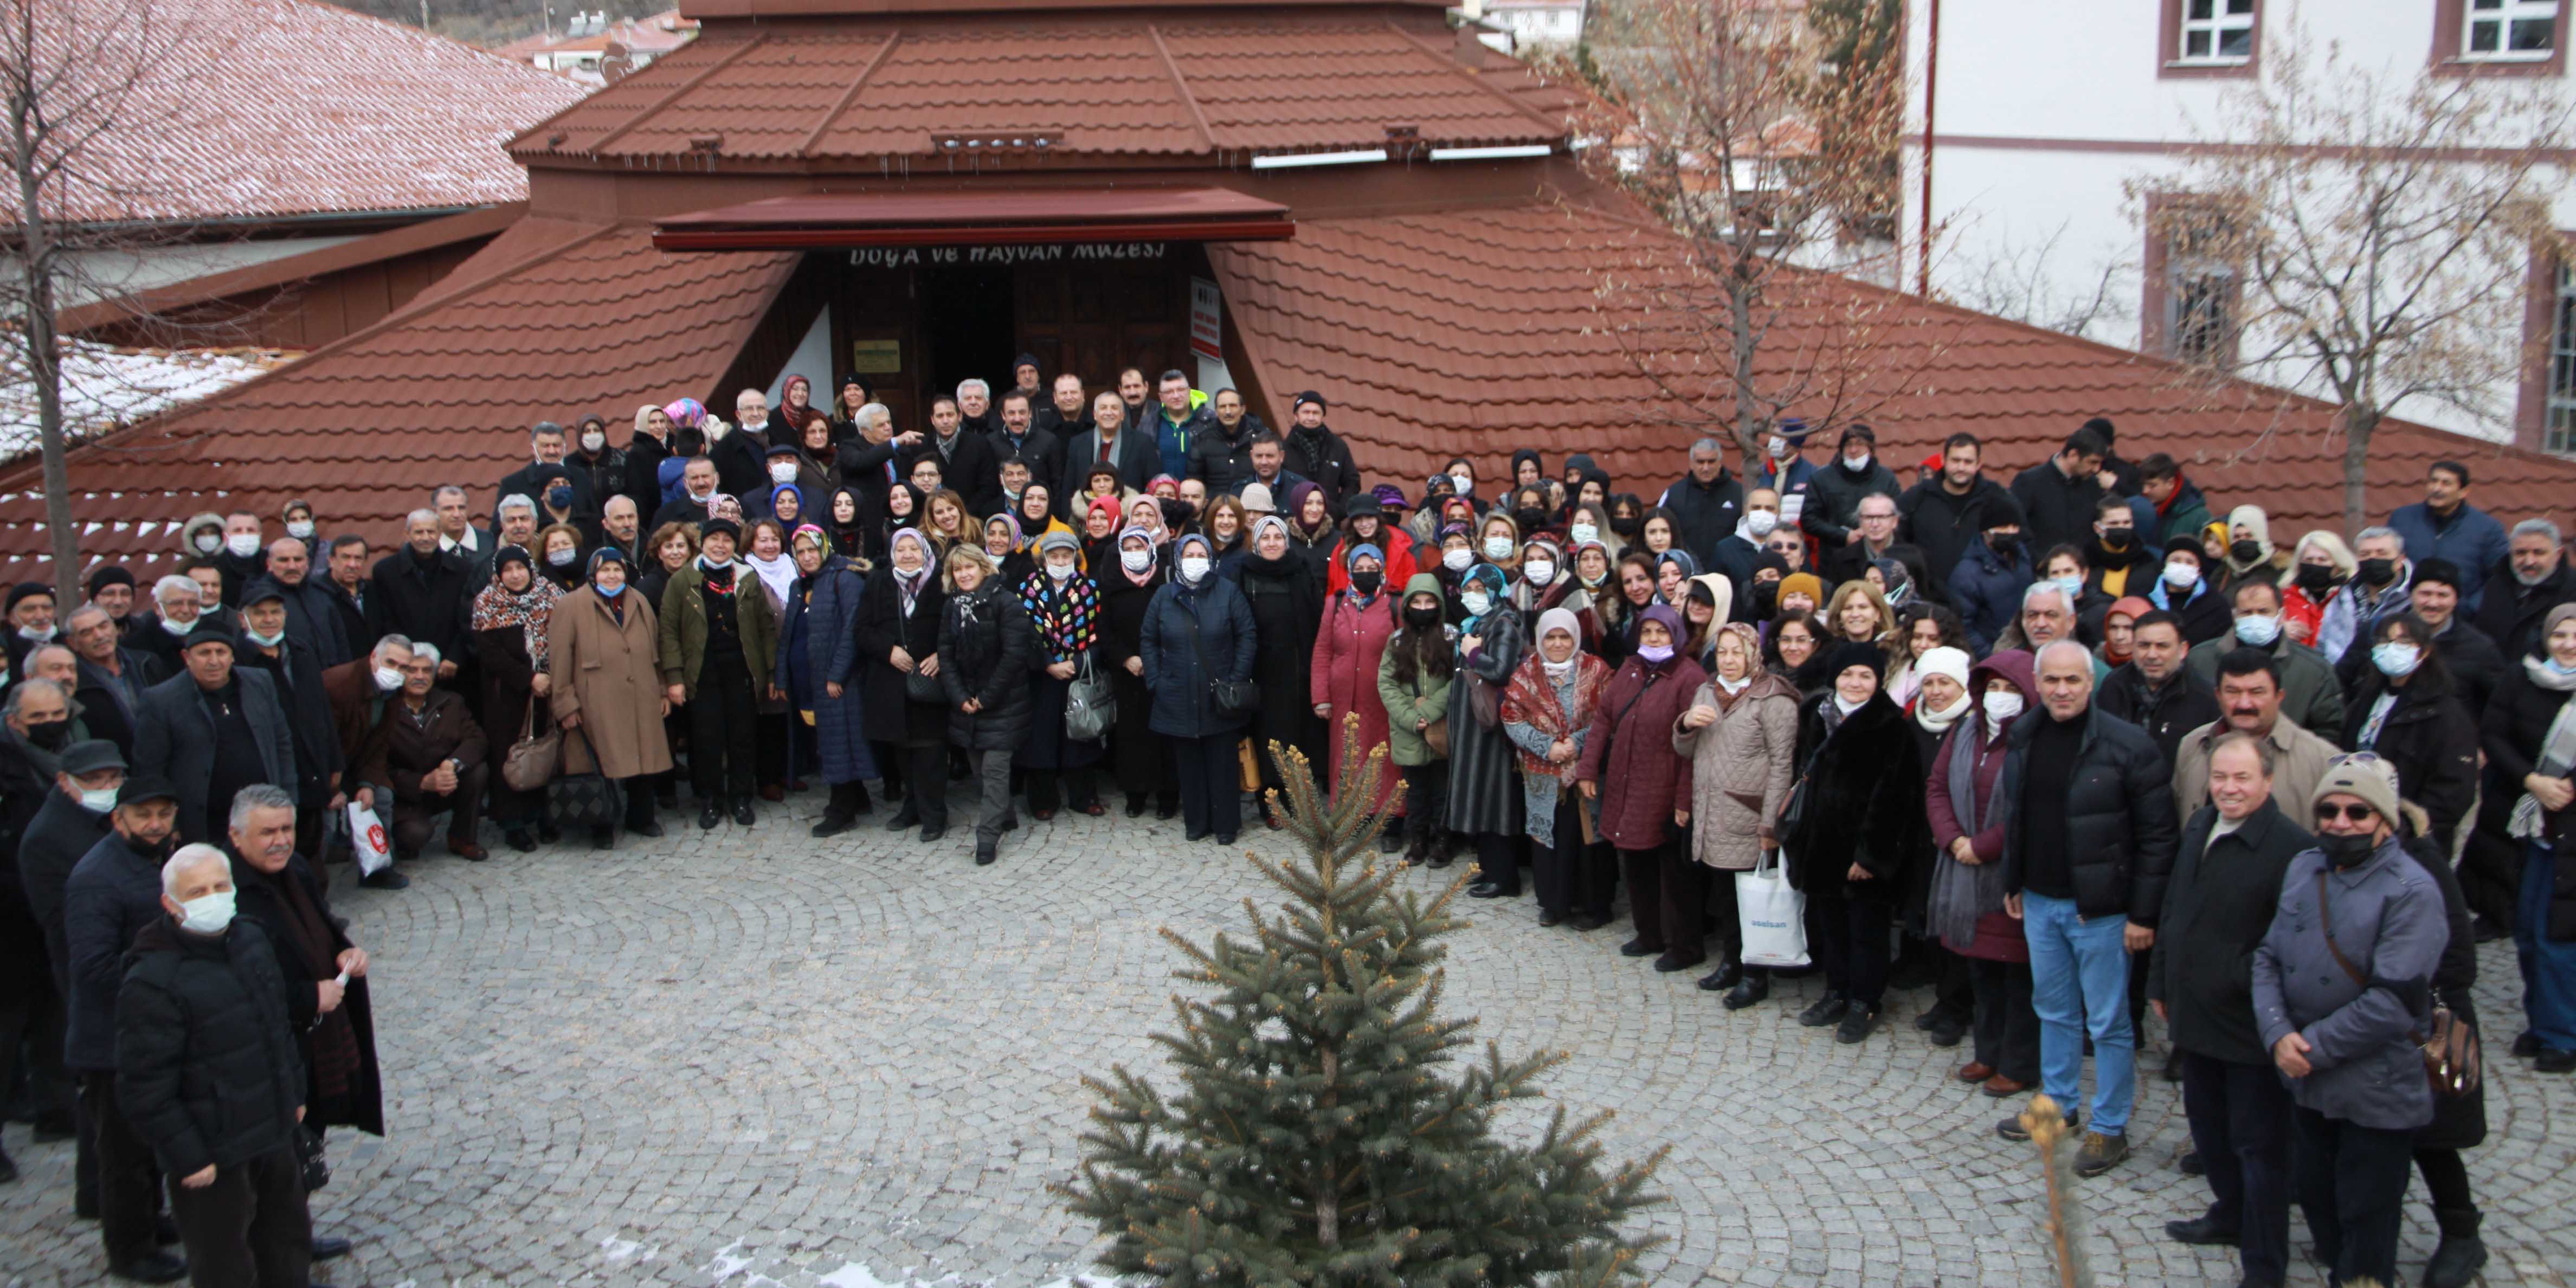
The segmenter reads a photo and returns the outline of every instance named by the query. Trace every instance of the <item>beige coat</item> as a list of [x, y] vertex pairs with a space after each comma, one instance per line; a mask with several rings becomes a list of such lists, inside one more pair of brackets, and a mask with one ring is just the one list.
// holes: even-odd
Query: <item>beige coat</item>
[[1677, 719], [1672, 734], [1674, 749], [1692, 761], [1692, 858], [1727, 872], [1755, 869], [1763, 849], [1777, 846], [1772, 827], [1786, 804], [1793, 777], [1799, 694], [1788, 682], [1766, 671], [1756, 675], [1730, 705], [1717, 702], [1714, 681], [1700, 685], [1690, 705], [1718, 708], [1718, 721], [1702, 729], [1687, 729]]
[[[2326, 774], [2329, 761], [2342, 753], [2333, 743], [2305, 729], [2285, 714], [2278, 716], [2266, 740], [2275, 755], [2272, 798], [2291, 820], [2310, 819], [2309, 795]], [[2230, 730], [2224, 718], [2189, 731], [2176, 747], [2173, 786], [2179, 818], [2186, 819], [2210, 798], [2207, 774], [2211, 747]]]
[[[557, 720], [578, 713], [589, 745], [597, 750], [598, 772], [613, 780], [670, 770], [672, 761], [662, 716], [664, 696], [657, 653], [659, 633], [657, 620], [645, 597], [631, 591], [623, 596], [624, 622], [613, 618], [595, 590], [586, 586], [561, 597], [552, 611], [549, 629], [550, 710]], [[583, 736], [568, 731], [563, 739], [564, 773], [593, 772]]]

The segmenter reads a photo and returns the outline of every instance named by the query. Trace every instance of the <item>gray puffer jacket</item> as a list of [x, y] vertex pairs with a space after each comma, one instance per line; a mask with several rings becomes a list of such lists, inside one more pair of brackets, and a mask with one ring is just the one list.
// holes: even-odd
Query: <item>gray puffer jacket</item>
[[[2320, 849], [2303, 850], [2289, 865], [2275, 916], [2253, 959], [2252, 982], [2256, 1021], [2267, 1050], [2295, 1031], [2309, 1043], [2310, 1074], [2288, 1080], [2295, 1103], [2322, 1114], [2379, 1130], [2412, 1130], [2432, 1120], [2432, 1095], [2414, 1039], [2429, 1022], [2431, 978], [2447, 943], [2448, 931], [2441, 894], [2433, 879], [2392, 840], [2352, 869], [2334, 870]], [[2334, 948], [2352, 965], [2349, 972], [2337, 961]]]

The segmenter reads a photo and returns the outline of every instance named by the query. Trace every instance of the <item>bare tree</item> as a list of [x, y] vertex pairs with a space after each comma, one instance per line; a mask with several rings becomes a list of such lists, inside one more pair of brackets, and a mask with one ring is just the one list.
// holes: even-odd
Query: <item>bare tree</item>
[[1953, 283], [1943, 294], [1971, 310], [2083, 338], [2094, 338], [2090, 332], [2098, 324], [2116, 320], [2121, 315], [2120, 289], [2124, 282], [2135, 283], [2131, 268], [2108, 258], [2097, 259], [2084, 274], [2061, 277], [2069, 223], [2062, 222], [2046, 236], [2035, 241], [2003, 245], [1968, 258], [1964, 249], [1957, 249], [1963, 261], [1943, 275]]
[[0, 294], [35, 393], [54, 578], [60, 603], [75, 603], [81, 566], [67, 471], [63, 397], [63, 348], [55, 313], [65, 300], [83, 295], [119, 293], [94, 268], [106, 257], [168, 244], [184, 234], [162, 217], [160, 152], [186, 123], [186, 85], [214, 52], [193, 38], [192, 24], [182, 11], [165, 11], [153, 0], [0, 0], [0, 95], [5, 95], [9, 189], [0, 199], [10, 272]]
[[2212, 130], [2175, 175], [2130, 184], [2150, 233], [2170, 249], [2233, 278], [2179, 323], [2205, 332], [2179, 348], [2210, 377], [2244, 374], [2322, 393], [2339, 407], [2346, 536], [2365, 524], [2367, 456], [2373, 435], [2386, 418], [2419, 399], [2494, 422], [2508, 419], [2498, 391], [2510, 390], [2533, 355], [2521, 336], [2526, 284], [2534, 254], [2549, 254], [2557, 241], [2547, 209], [2571, 141], [2571, 105], [2555, 79], [2396, 74], [2348, 60], [2335, 45], [2311, 49], [2294, 28], [2267, 42], [2260, 77], [2230, 94]]
[[[1604, 253], [1595, 292], [1601, 331], [1656, 389], [1669, 423], [1728, 436], [1748, 463], [1759, 460], [1772, 424], [1793, 411], [1819, 428], [1856, 420], [1902, 392], [1938, 348], [1923, 312], [1894, 295], [1812, 267], [1827, 262], [1860, 276], [1892, 195], [1894, 141], [1902, 116], [1901, 74], [1892, 57], [1855, 57], [1852, 51], [1885, 48], [1884, 35], [1812, 30], [1793, 7], [1766, 0], [1639, 0], [1625, 9], [1627, 45], [1594, 50], [1604, 103], [1585, 131], [1604, 143], [1583, 153], [1592, 176], [1631, 195], [1668, 225], [1673, 236], [1640, 235]], [[1861, 6], [1852, 21], [1865, 21], [1882, 7]]]

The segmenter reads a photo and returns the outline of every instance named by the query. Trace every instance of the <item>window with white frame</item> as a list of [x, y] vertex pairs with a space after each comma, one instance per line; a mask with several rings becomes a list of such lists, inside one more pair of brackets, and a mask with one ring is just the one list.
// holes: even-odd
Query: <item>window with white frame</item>
[[2236, 366], [2241, 286], [2235, 267], [2231, 223], [2223, 213], [2191, 203], [2182, 205], [2164, 220], [2163, 322], [2166, 355], [2180, 361], [2225, 370]]
[[2167, 0], [2180, 5], [2179, 46], [2175, 53], [2175, 61], [2186, 64], [2224, 65], [2243, 64], [2251, 59], [2255, 25], [2255, 0]]
[[2556, 48], [2559, 0], [2466, 0], [2460, 57], [2465, 60], [2498, 61], [2538, 60], [2548, 58]]
[[2576, 265], [2562, 263], [2557, 270], [2549, 359], [2549, 381], [2543, 431], [2543, 449], [2554, 453], [2576, 454]]

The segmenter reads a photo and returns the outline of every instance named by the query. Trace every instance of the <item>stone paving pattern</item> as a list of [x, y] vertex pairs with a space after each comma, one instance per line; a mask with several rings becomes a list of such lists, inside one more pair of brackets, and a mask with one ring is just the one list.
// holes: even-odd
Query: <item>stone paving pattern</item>
[[[667, 814], [668, 836], [599, 855], [574, 844], [470, 865], [433, 848], [403, 892], [356, 890], [338, 868], [339, 906], [371, 953], [390, 1137], [332, 1134], [335, 1182], [314, 1200], [318, 1228], [358, 1239], [352, 1258], [316, 1268], [340, 1285], [643, 1284], [879, 1288], [920, 1283], [1061, 1288], [1090, 1279], [1096, 1240], [1044, 1188], [1073, 1174], [1087, 1097], [1078, 1080], [1118, 1062], [1161, 1074], [1148, 1033], [1169, 1024], [1174, 956], [1158, 927], [1203, 940], [1268, 889], [1236, 852], [1180, 841], [1181, 823], [1067, 815], [1008, 834], [998, 866], [973, 868], [969, 825], [929, 848], [876, 826], [819, 843], [806, 836], [820, 792], [708, 833]], [[2009, 1107], [1946, 1078], [1967, 1052], [1934, 1048], [1909, 1026], [1928, 992], [1892, 994], [1887, 1028], [1855, 1050], [1792, 1020], [1822, 983], [1786, 981], [1768, 1005], [1731, 1015], [1692, 981], [1616, 954], [1626, 923], [1589, 934], [1538, 927], [1530, 899], [1464, 903], [1476, 924], [1450, 940], [1448, 1000], [1512, 1053], [1544, 1045], [1572, 1053], [1546, 1090], [1576, 1112], [1611, 1109], [1614, 1158], [1673, 1143], [1646, 1281], [1658, 1285], [2039, 1285], [2053, 1282], [2034, 1227], [2035, 1160], [1990, 1130]], [[2503, 1056], [2520, 1017], [2510, 945], [2484, 950], [2479, 1004], [2490, 1020], [2489, 1144], [2469, 1156], [2493, 1251], [2489, 1285], [2561, 1285], [2576, 1280], [2576, 1083]], [[2167, 1242], [2161, 1224], [2202, 1210], [2206, 1187], [2170, 1166], [2186, 1133], [2176, 1086], [2144, 1079], [2129, 1163], [2080, 1187], [2101, 1285], [2235, 1284], [2233, 1257]], [[34, 1145], [13, 1125], [6, 1143], [26, 1173], [0, 1207], [0, 1283], [93, 1283], [104, 1277], [94, 1226], [70, 1216], [68, 1144]], [[2417, 1184], [2401, 1264], [2411, 1283], [2435, 1237]], [[1244, 845], [1285, 854], [1285, 841], [1254, 824]], [[1536, 1110], [1506, 1118], [1508, 1130], [1534, 1132]], [[1462, 869], [1410, 875], [1426, 891]], [[2292, 1282], [2322, 1282], [2303, 1261]]]

